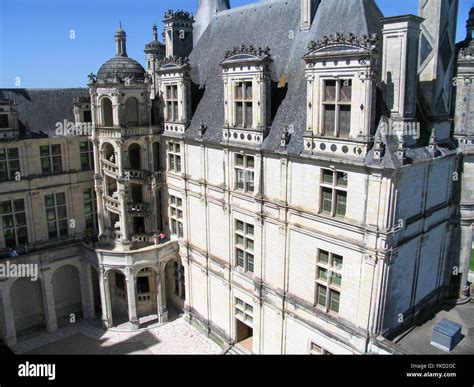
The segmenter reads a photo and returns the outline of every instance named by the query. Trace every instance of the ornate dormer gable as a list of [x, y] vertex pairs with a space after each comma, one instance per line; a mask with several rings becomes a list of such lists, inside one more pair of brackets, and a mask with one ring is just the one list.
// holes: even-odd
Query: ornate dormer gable
[[329, 157], [350, 157], [363, 160], [368, 152], [370, 139], [375, 129], [375, 107], [378, 58], [377, 54], [378, 42], [377, 35], [367, 36], [357, 36], [353, 34], [343, 34], [337, 33], [309, 43], [309, 52], [303, 57], [306, 63], [307, 93], [307, 133], [305, 137], [305, 151], [310, 153], [327, 155]]
[[19, 136], [19, 130], [18, 119], [17, 106], [15, 101], [11, 99], [6, 99], [0, 98], [0, 141], [16, 140]]
[[161, 62], [157, 71], [159, 90], [160, 103], [163, 108], [164, 126], [164, 131], [168, 134], [183, 135], [189, 125], [191, 118], [191, 84], [189, 58], [168, 57]]
[[270, 48], [260, 48], [242, 45], [226, 52], [221, 66], [223, 70], [224, 96], [224, 115], [223, 142], [228, 143], [236, 143], [254, 146], [260, 146], [268, 132], [271, 109], [271, 74], [270, 67], [272, 60], [270, 53]]

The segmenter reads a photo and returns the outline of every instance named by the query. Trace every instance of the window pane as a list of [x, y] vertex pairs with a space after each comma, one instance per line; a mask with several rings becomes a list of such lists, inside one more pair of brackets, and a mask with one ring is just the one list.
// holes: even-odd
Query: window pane
[[254, 271], [254, 256], [250, 254], [247, 254], [247, 269], [248, 271], [253, 273]]
[[47, 145], [42, 145], [44, 146], [40, 146], [40, 155], [43, 156], [48, 156], [49, 154], [49, 146]]
[[330, 213], [332, 212], [332, 190], [327, 188], [323, 188], [323, 212]]
[[325, 84], [324, 101], [328, 101], [331, 102], [336, 100], [336, 81], [334, 80], [328, 80], [323, 84]]
[[52, 209], [47, 209], [46, 213], [47, 217], [47, 221], [54, 221], [56, 218], [56, 214], [54, 208], [50, 208]]
[[6, 153], [5, 149], [0, 149], [0, 160], [5, 160], [6, 158]]
[[237, 189], [242, 190], [244, 189], [244, 171], [239, 169], [237, 169], [236, 172], [236, 177]]
[[242, 231], [243, 233], [244, 229], [244, 223], [241, 221], [237, 220], [236, 225], [236, 227], [238, 231]]
[[84, 195], [84, 200], [91, 200], [92, 198], [92, 190], [90, 189], [85, 189], [83, 193]]
[[318, 274], [317, 278], [321, 280], [327, 281], [327, 271], [326, 269], [318, 268]]
[[254, 192], [254, 172], [247, 172], [247, 186], [246, 188], [248, 192]]
[[48, 225], [48, 234], [49, 238], [54, 238], [58, 236], [56, 226], [56, 222], [49, 222]]
[[335, 105], [325, 105], [324, 110], [324, 121], [323, 125], [325, 133], [330, 135], [334, 134], [335, 126]]
[[9, 148], [8, 151], [8, 158], [11, 159], [18, 159], [19, 157], [19, 155], [18, 148]]
[[329, 170], [323, 170], [323, 183], [330, 184], [332, 185], [333, 183], [333, 172]]
[[335, 268], [340, 269], [342, 268], [343, 264], [343, 257], [341, 256], [333, 254], [333, 260], [332, 264]]
[[244, 252], [242, 250], [238, 249], [236, 250], [237, 256], [237, 265], [242, 268], [244, 268]]
[[236, 85], [236, 92], [235, 96], [236, 100], [242, 100], [243, 94], [243, 84], [240, 83]]
[[246, 239], [246, 244], [247, 244], [246, 248], [249, 250], [253, 251], [254, 249], [254, 241], [249, 239]]
[[59, 234], [60, 236], [64, 236], [68, 235], [68, 224], [67, 220], [61, 220], [63, 221], [58, 221], [59, 230]]
[[8, 180], [7, 167], [7, 165], [5, 161], [1, 162], [0, 163], [0, 180], [3, 181]]
[[236, 104], [236, 126], [239, 127], [243, 127], [244, 123], [243, 110], [243, 103], [239, 102], [237, 103]]
[[2, 221], [3, 219], [3, 228], [12, 228], [14, 226], [13, 217], [12, 215], [5, 215], [7, 216], [3, 216]]
[[340, 108], [340, 113], [339, 118], [340, 116], [339, 127], [339, 135], [341, 136], [348, 137], [350, 133], [351, 108], [350, 104], [349, 106], [341, 105]]
[[321, 250], [320, 249], [319, 258], [319, 262], [323, 263], [328, 264], [329, 260], [329, 253], [327, 251]]
[[244, 246], [244, 237], [240, 235], [237, 234], [236, 237], [236, 244], [242, 246]]
[[326, 300], [327, 288], [323, 286], [319, 285], [317, 287], [317, 304], [324, 307], [326, 306]]
[[252, 168], [253, 170], [254, 166], [254, 157], [252, 156], [248, 156], [246, 157], [247, 163], [247, 168]]
[[347, 193], [342, 191], [337, 191], [336, 194], [336, 214], [338, 215], [345, 216], [346, 214], [346, 207]]
[[236, 155], [236, 165], [239, 166], [244, 166], [244, 156], [242, 155]]
[[48, 158], [42, 158], [41, 161], [42, 169], [42, 173], [49, 173], [51, 171], [50, 164], [50, 159]]
[[26, 224], [26, 217], [24, 212], [21, 213], [17, 214], [16, 213], [15, 218], [17, 227], [20, 226], [25, 226]]
[[180, 156], [176, 156], [176, 172], [181, 172], [181, 158]]
[[24, 206], [24, 200], [22, 199], [18, 199], [20, 200], [15, 200], [13, 201], [14, 205], [14, 208], [16, 212], [24, 211], [25, 207]]
[[65, 194], [63, 193], [59, 193], [57, 194], [56, 195], [56, 204], [59, 205], [65, 204]]
[[352, 86], [352, 80], [348, 79], [346, 80], [341, 80], [340, 85], [341, 83], [340, 92], [340, 101], [343, 102], [350, 102], [351, 100]]
[[252, 225], [247, 225], [247, 235], [252, 235], [253, 237], [254, 233], [254, 226]]
[[1, 214], [6, 213], [10, 213], [12, 212], [11, 203], [10, 201], [2, 201], [4, 202], [0, 202], [0, 212]]
[[339, 292], [331, 291], [330, 296], [330, 310], [337, 313], [339, 312], [340, 296]]
[[67, 217], [66, 208], [65, 206], [61, 206], [57, 208], [57, 213], [58, 219], [65, 219]]
[[45, 203], [46, 207], [49, 207], [54, 205], [54, 196], [52, 195], [46, 195], [45, 198]]
[[245, 99], [251, 101], [253, 97], [252, 86], [252, 82], [246, 82], [245, 85]]
[[342, 278], [339, 274], [333, 273], [331, 273], [331, 283], [336, 286], [339, 287], [340, 287], [342, 282]]
[[253, 125], [253, 112], [252, 103], [247, 102], [245, 105], [245, 128], [251, 128]]
[[347, 187], [348, 175], [347, 173], [339, 172], [337, 174], [337, 185], [341, 187]]
[[54, 145], [51, 146], [51, 151], [52, 155], [57, 155], [61, 154], [61, 146], [58, 144]]

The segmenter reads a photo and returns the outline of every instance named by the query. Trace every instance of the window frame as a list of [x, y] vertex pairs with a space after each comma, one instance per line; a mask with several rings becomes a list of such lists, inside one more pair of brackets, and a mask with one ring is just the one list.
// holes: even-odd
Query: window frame
[[[251, 275], [255, 275], [255, 226], [239, 219], [235, 219], [234, 238], [234, 245], [235, 259], [234, 266], [244, 273]], [[238, 227], [242, 224], [242, 228]], [[252, 229], [252, 233], [248, 231]], [[241, 239], [242, 243], [239, 243]]]
[[[250, 129], [254, 127], [254, 108], [253, 104], [254, 88], [253, 80], [244, 79], [234, 81], [233, 94], [233, 103], [235, 115], [234, 124], [234, 128]], [[238, 109], [237, 108], [240, 103], [242, 106], [242, 119], [241, 121], [242, 125], [239, 125]], [[238, 90], [241, 86], [242, 90], [240, 98], [238, 96]], [[251, 112], [251, 118], [247, 117], [249, 107]], [[250, 85], [251, 92], [249, 97], [247, 91]]]
[[167, 143], [168, 166], [168, 170], [169, 172], [178, 173], [182, 173], [182, 165], [181, 150], [182, 148], [181, 143], [169, 141]]
[[[321, 168], [320, 187], [320, 194], [319, 213], [328, 215], [332, 217], [346, 217], [347, 213], [348, 183], [349, 173], [336, 170]], [[328, 172], [332, 174], [332, 181], [327, 181]], [[340, 202], [338, 199], [342, 195], [345, 199], [344, 203]], [[338, 211], [344, 205], [344, 211]], [[330, 201], [328, 198], [328, 192], [330, 195]], [[330, 205], [330, 211], [328, 208], [328, 202]], [[345, 182], [345, 184], [341, 184], [341, 182]]]
[[[94, 152], [93, 145], [91, 141], [85, 140], [87, 141], [80, 141], [79, 143], [81, 170], [82, 171], [87, 171], [94, 170]], [[84, 168], [82, 157], [84, 156], [87, 158], [87, 163], [88, 167]], [[86, 149], [87, 150], [82, 150], [81, 145], [83, 144], [87, 144]]]
[[[321, 119], [320, 121], [321, 135], [326, 136], [340, 138], [346, 138], [350, 137], [351, 125], [351, 120], [353, 112], [352, 106], [353, 88], [353, 77], [347, 78], [322, 78], [320, 114]], [[345, 108], [349, 107], [349, 126], [347, 129], [347, 133], [342, 134], [340, 125], [341, 121], [341, 107]], [[326, 130], [326, 110], [329, 106], [334, 107], [334, 130]], [[326, 100], [327, 92], [327, 82], [335, 82], [335, 91], [334, 100]], [[350, 100], [341, 100], [341, 91], [343, 87], [348, 87], [343, 84], [348, 81], [350, 84]]]
[[[235, 176], [234, 181], [234, 189], [239, 192], [248, 193], [254, 194], [256, 192], [255, 179], [255, 156], [251, 155], [246, 155], [238, 153], [235, 153], [234, 162], [234, 172]], [[251, 159], [253, 165], [249, 168], [249, 162]], [[238, 161], [241, 157], [242, 163], [240, 166]]]
[[171, 233], [179, 238], [184, 238], [184, 216], [183, 203], [183, 199], [174, 195], [169, 195], [169, 207], [170, 229]]
[[[315, 289], [315, 299], [314, 306], [319, 309], [327, 313], [340, 314], [340, 303], [342, 288], [342, 278], [344, 263], [344, 259], [342, 255], [336, 254], [323, 249], [318, 249], [317, 252]], [[333, 304], [334, 300], [333, 297], [337, 297], [337, 308], [333, 308]], [[320, 290], [324, 290], [324, 302], [320, 302], [322, 298]], [[340, 259], [342, 263], [341, 265], [336, 265], [334, 261]], [[327, 273], [324, 279], [320, 274], [321, 270]], [[333, 278], [339, 278], [339, 283], [334, 282]], [[327, 257], [327, 261], [321, 258], [323, 256]]]
[[[45, 202], [47, 230], [49, 239], [57, 239], [69, 236], [69, 227], [68, 214], [66, 192], [58, 192], [44, 195]], [[55, 216], [53, 220], [48, 220], [48, 210], [54, 210], [54, 214]], [[62, 235], [62, 228], [60, 227], [60, 223], [66, 221], [66, 233]], [[58, 212], [60, 207], [64, 207], [65, 213], [65, 217], [60, 217]], [[58, 204], [58, 195], [64, 195], [64, 203]], [[55, 236], [52, 236], [50, 228], [50, 224], [54, 224], [55, 228]], [[47, 202], [49, 196], [53, 198], [53, 204], [48, 206]]]
[[[166, 122], [175, 122], [173, 123], [179, 122], [179, 92], [177, 83], [170, 84], [166, 84], [165, 87], [164, 97], [165, 103], [166, 118]], [[170, 113], [171, 111], [171, 117], [169, 113]]]
[[[84, 212], [85, 217], [84, 217], [86, 229], [91, 229], [95, 231], [99, 230], [98, 229], [98, 213], [97, 208], [96, 193], [94, 189], [92, 188], [85, 188], [83, 190]], [[89, 227], [87, 218], [88, 216], [92, 216], [92, 227]], [[88, 205], [89, 203], [92, 207], [92, 211], [86, 211], [86, 205]], [[90, 190], [90, 198], [86, 198], [86, 192]]]
[[[17, 147], [9, 147], [7, 148], [1, 148], [0, 150], [3, 154], [3, 158], [0, 158], [0, 165], [3, 165], [5, 172], [5, 180], [0, 175], [0, 182], [11, 181], [16, 179], [16, 173], [19, 172], [21, 177], [20, 149]], [[10, 150], [16, 150], [17, 157], [9, 157]], [[12, 166], [12, 163], [17, 163], [18, 167], [16, 168]]]
[[[48, 175], [59, 174], [63, 172], [62, 157], [62, 144], [46, 144], [39, 146], [40, 152], [40, 160], [42, 175]], [[42, 155], [42, 148], [46, 147], [48, 148], [48, 155]], [[59, 147], [59, 153], [53, 153], [53, 147]], [[44, 165], [43, 166], [44, 161], [48, 161], [48, 169], [47, 171]], [[57, 170], [54, 169], [54, 165], [59, 165], [59, 169]], [[57, 162], [59, 159], [59, 163]]]
[[[23, 198], [18, 198], [16, 199], [4, 200], [0, 202], [0, 217], [2, 220], [2, 228], [5, 246], [7, 248], [12, 246], [8, 246], [6, 232], [8, 231], [12, 232], [14, 240], [14, 245], [19, 246], [28, 244], [29, 239], [28, 238], [28, 223], [26, 207], [26, 200]], [[11, 217], [12, 223], [11, 227], [7, 227], [6, 228], [4, 218]], [[25, 232], [25, 236], [24, 234], [25, 241], [22, 243], [19, 238], [24, 236], [19, 235], [19, 230], [24, 228]], [[21, 201], [23, 210], [17, 210], [14, 202]], [[10, 209], [8, 212], [3, 212], [3, 204], [8, 202]], [[24, 224], [19, 226], [18, 218], [22, 213], [24, 218]]]

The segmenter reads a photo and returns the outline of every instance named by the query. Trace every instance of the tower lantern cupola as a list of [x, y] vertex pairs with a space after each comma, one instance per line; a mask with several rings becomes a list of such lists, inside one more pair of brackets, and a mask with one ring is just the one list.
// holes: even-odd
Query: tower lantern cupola
[[126, 34], [124, 30], [122, 29], [121, 22], [120, 25], [115, 34], [116, 48], [116, 56], [127, 57], [126, 46]]

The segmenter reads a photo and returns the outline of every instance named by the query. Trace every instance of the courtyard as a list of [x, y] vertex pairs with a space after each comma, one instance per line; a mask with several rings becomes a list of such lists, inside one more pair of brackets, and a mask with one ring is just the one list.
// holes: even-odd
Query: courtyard
[[169, 354], [219, 354], [223, 351], [219, 346], [185, 321], [182, 317], [164, 324], [133, 331], [120, 327], [104, 330], [93, 322], [82, 320], [51, 333], [44, 332], [31, 338], [25, 338], [10, 348], [17, 354], [52, 355], [83, 355], [90, 354], [95, 355], [104, 354], [119, 355], [123, 354], [138, 355]]

